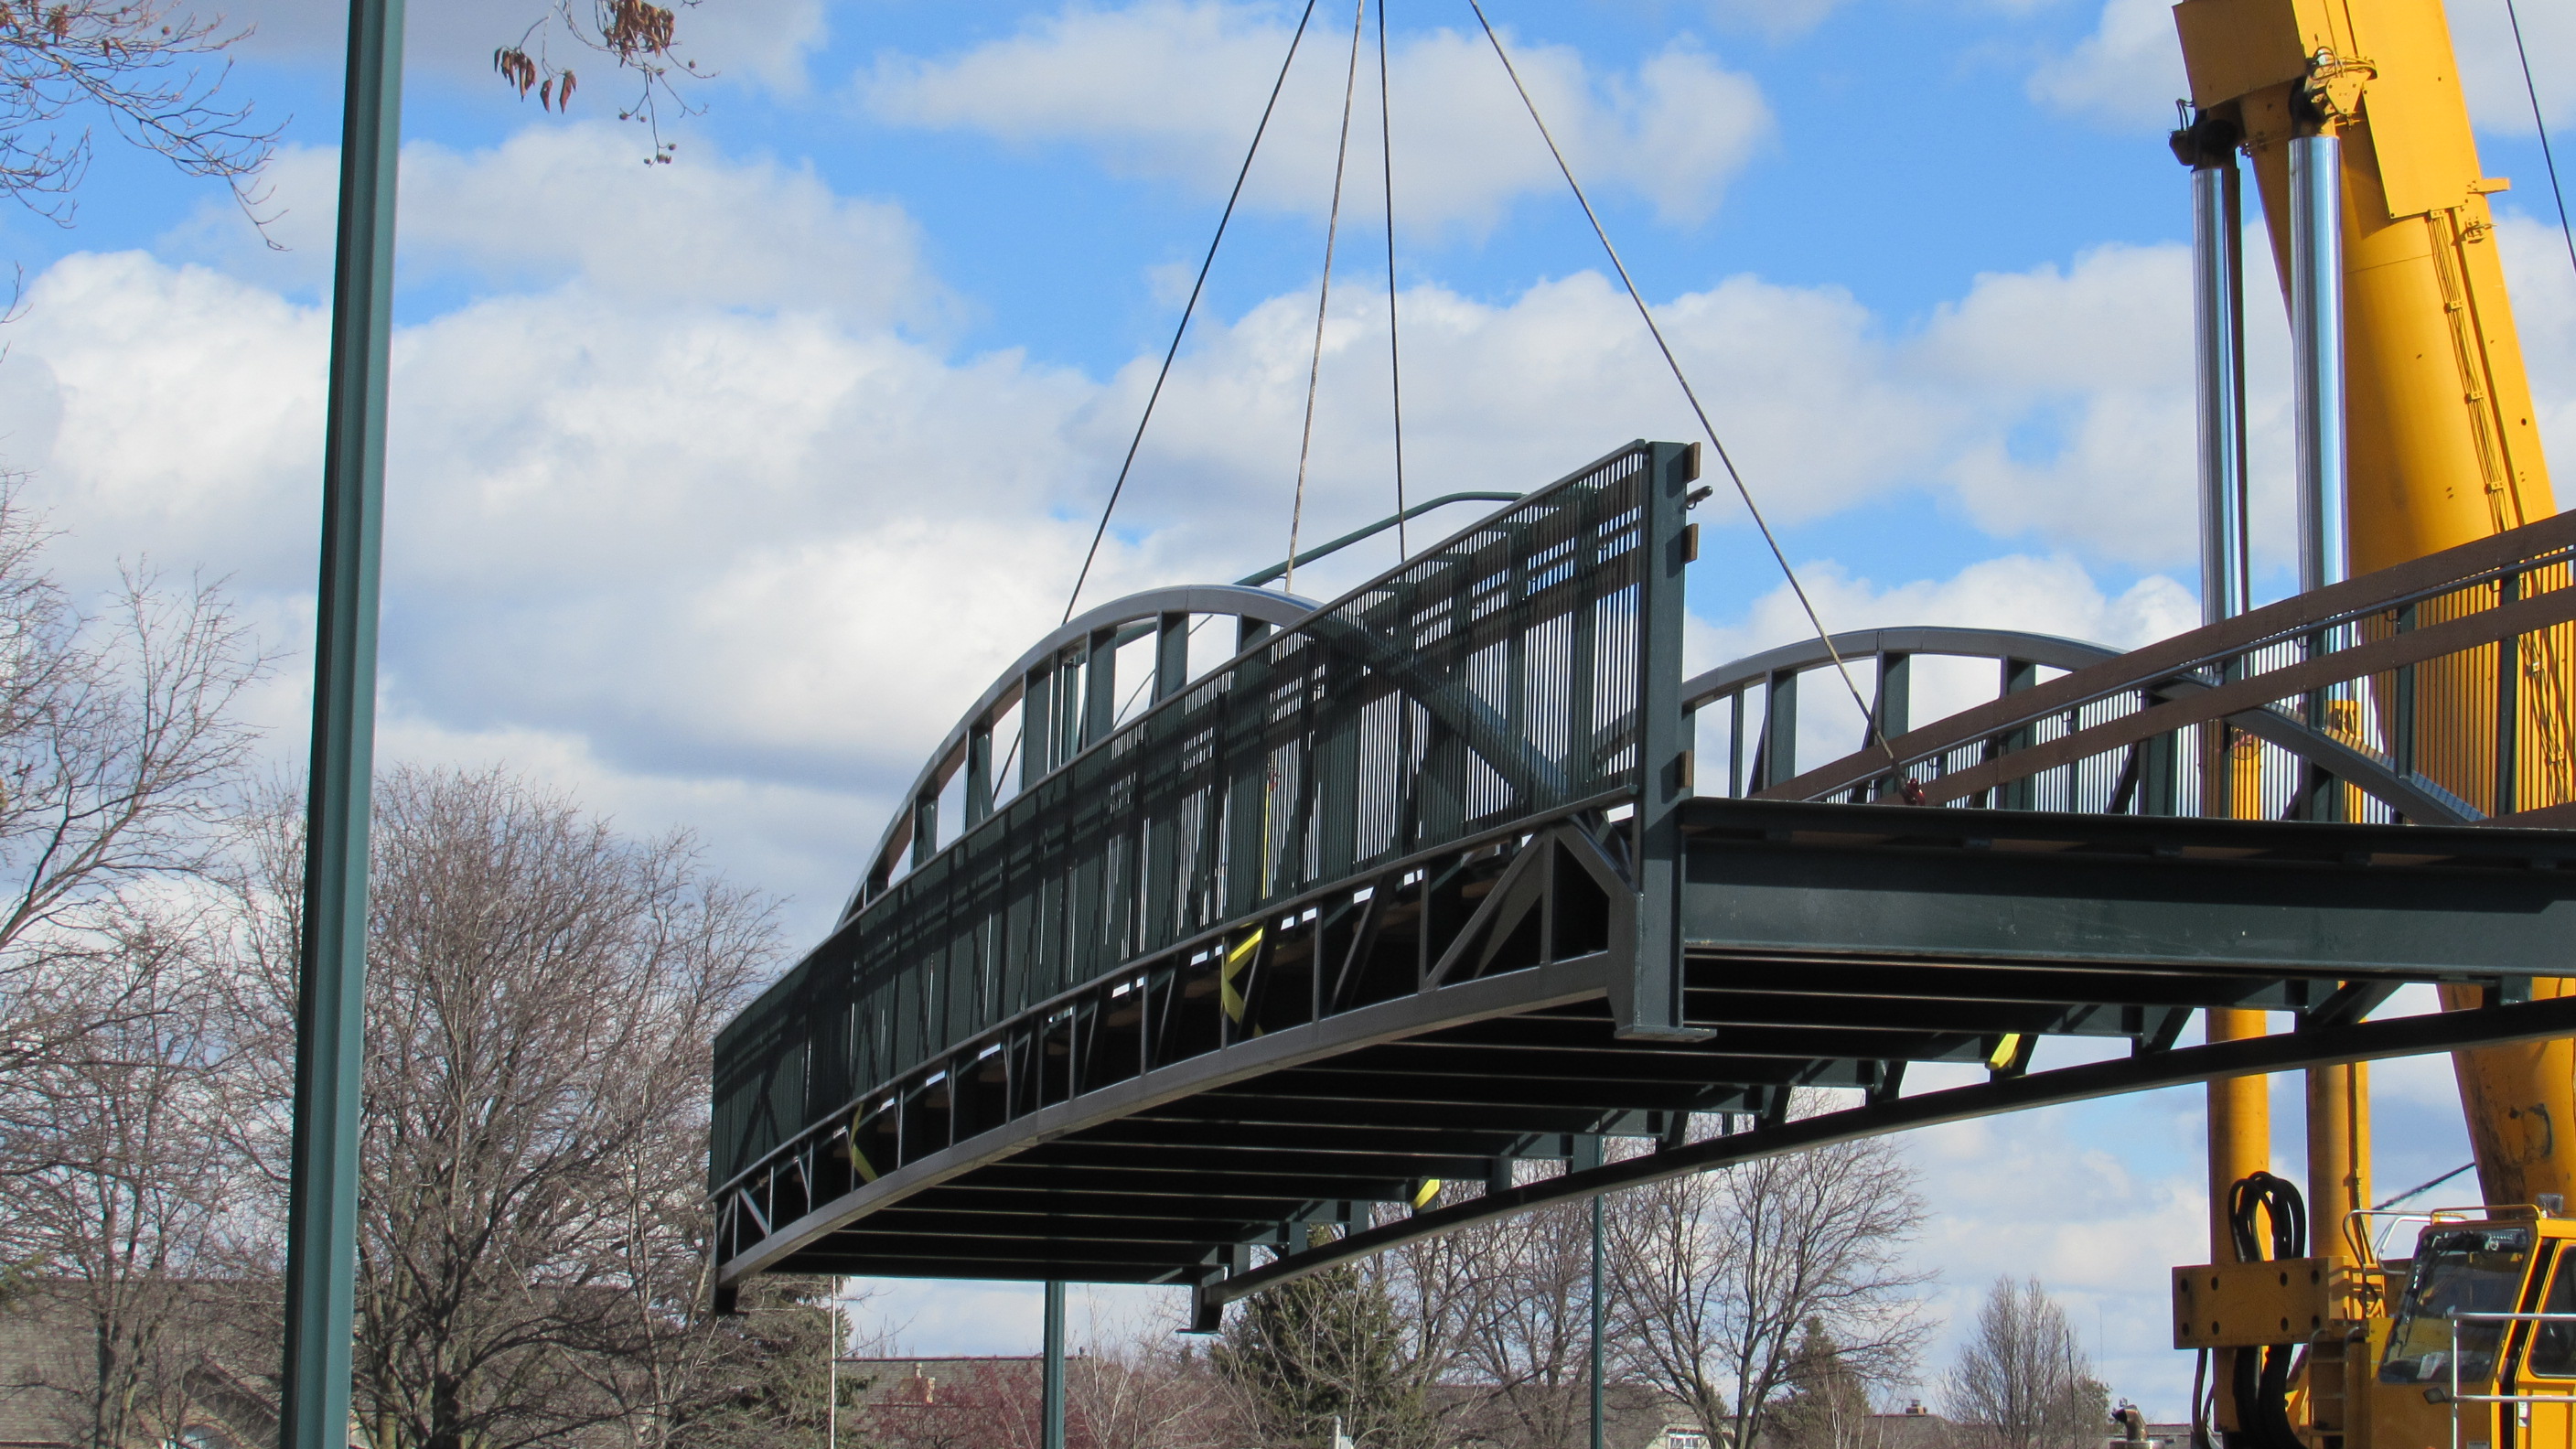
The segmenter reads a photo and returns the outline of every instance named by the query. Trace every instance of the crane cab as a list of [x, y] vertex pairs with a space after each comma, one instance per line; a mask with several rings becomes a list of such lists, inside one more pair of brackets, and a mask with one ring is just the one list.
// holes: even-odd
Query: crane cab
[[2530, 1208], [2513, 1208], [2473, 1220], [2439, 1215], [2419, 1231], [2412, 1260], [2381, 1269], [2391, 1286], [2384, 1337], [2377, 1347], [2369, 1394], [2370, 1444], [2376, 1449], [2576, 1449], [2576, 1221]]
[[[2379, 1257], [2359, 1213], [2344, 1236], [2347, 1255], [2175, 1268], [2175, 1347], [2217, 1351], [2217, 1419], [2230, 1449], [2576, 1449], [2576, 1220], [2528, 1206], [2438, 1211], [2417, 1230], [2411, 1257]], [[2290, 1368], [2267, 1378], [2259, 1369], [2267, 1358]], [[2259, 1402], [2265, 1382], [2279, 1386], [2272, 1407]], [[2239, 1355], [2251, 1357], [2254, 1369], [2235, 1373]], [[2297, 1443], [2277, 1442], [2284, 1423]]]

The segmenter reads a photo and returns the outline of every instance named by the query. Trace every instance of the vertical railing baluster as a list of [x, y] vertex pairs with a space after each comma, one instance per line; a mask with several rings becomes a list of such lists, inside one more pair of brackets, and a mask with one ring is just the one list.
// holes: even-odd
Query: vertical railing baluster
[[[2513, 815], [2519, 808], [2519, 750], [2521, 650], [2521, 637], [2516, 633], [2500, 639], [2496, 645], [2496, 669], [2495, 772], [2490, 813], [2495, 816]], [[2522, 578], [2518, 569], [2506, 572], [2498, 583], [2498, 609], [2509, 607], [2520, 599]]]
[[1756, 761], [1757, 791], [1782, 783], [1796, 775], [1796, 758], [1798, 673], [1793, 670], [1778, 670], [1768, 676], [1762, 741]]
[[[2000, 694], [2007, 696], [2030, 689], [2037, 683], [2037, 665], [2030, 661], [2006, 658], [2000, 664]], [[2032, 776], [2026, 774], [2002, 785], [1995, 793], [1996, 808], [2022, 810], [2033, 809], [2036, 783]], [[1997, 754], [2006, 754], [2029, 749], [2034, 742], [2032, 725], [2025, 725], [2009, 731], [1999, 743]]]
[[[2402, 777], [2411, 778], [2419, 773], [2418, 746], [2418, 666], [2410, 663], [2399, 666], [2395, 672], [2395, 698], [2391, 707], [2392, 725], [2391, 751], [2393, 768]], [[2410, 602], [2398, 609], [2395, 628], [2400, 635], [2412, 631], [2418, 626], [2418, 604]]]
[[[1864, 738], [1862, 749], [1869, 749], [1873, 744], [1888, 745], [1910, 730], [1910, 710], [1912, 654], [1882, 651], [1877, 657], [1878, 681], [1871, 722], [1875, 739]], [[1894, 795], [1902, 786], [1904, 773], [1891, 748], [1888, 752], [1890, 771], [1881, 781], [1879, 794]]]
[[1729, 757], [1728, 794], [1730, 798], [1742, 798], [1745, 793], [1745, 745], [1747, 708], [1746, 689], [1741, 687], [1725, 697], [1729, 708]]

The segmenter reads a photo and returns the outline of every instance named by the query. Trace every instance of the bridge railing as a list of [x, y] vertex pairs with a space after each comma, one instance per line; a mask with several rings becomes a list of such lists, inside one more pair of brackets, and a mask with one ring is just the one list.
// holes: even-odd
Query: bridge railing
[[[1747, 793], [1776, 798], [1848, 801], [1907, 798], [1923, 805], [2270, 818], [2459, 823], [2576, 803], [2576, 588], [2576, 515], [2563, 515], [2301, 596], [2041, 682], [2033, 668], [1993, 701], [1908, 733], [1898, 725], [1833, 763], [1798, 774], [1758, 767]], [[1762, 738], [1774, 750], [1795, 737], [1772, 725]]]
[[1172, 990], [1221, 999], [1231, 1031], [1245, 1029], [1230, 970], [1235, 948], [1319, 887], [1583, 810], [1609, 811], [1635, 799], [1649, 652], [1645, 558], [1666, 521], [1650, 504], [1653, 474], [1682, 449], [1639, 442], [1539, 491], [1258, 642], [1057, 766], [899, 879], [876, 878], [833, 935], [753, 1004], [719, 1039], [711, 1186], [722, 1187], [815, 1133], [869, 1112], [887, 1084], [1017, 1046], [1002, 1035], [1149, 959], [1186, 959], [1193, 978]]

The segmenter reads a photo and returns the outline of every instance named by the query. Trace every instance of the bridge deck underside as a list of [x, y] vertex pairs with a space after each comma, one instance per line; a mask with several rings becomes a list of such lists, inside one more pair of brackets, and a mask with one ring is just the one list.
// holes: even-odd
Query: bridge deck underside
[[1678, 1141], [1731, 1113], [1749, 1130], [1779, 1121], [1796, 1086], [1858, 1088], [1880, 1103], [1906, 1095], [1909, 1064], [1943, 1063], [1936, 1085], [2030, 1073], [2032, 1043], [2062, 1037], [2037, 1064], [2121, 1057], [2147, 1065], [2173, 1046], [2193, 1009], [2226, 1005], [2296, 1012], [2303, 1027], [2354, 1022], [2404, 981], [2474, 982], [2505, 1003], [2554, 958], [2576, 911], [2576, 834], [2551, 831], [2289, 824], [1697, 800], [1686, 809], [1686, 1018], [1704, 1040], [1626, 1041], [1614, 1035], [1608, 988], [1631, 965], [1610, 951], [1436, 987], [1171, 1065], [994, 1129], [816, 1204], [725, 1270], [1194, 1283], [1313, 1222], [1365, 1220], [1374, 1205], [1415, 1200], [1427, 1180], [1509, 1183], [1514, 1161], [1577, 1158], [1603, 1134]]

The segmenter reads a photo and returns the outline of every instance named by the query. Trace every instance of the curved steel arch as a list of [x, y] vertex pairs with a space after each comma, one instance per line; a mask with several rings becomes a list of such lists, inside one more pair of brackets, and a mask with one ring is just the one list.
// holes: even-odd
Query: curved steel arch
[[991, 729], [1001, 714], [1019, 703], [1028, 680], [1043, 665], [1051, 666], [1075, 644], [1088, 642], [1103, 631], [1116, 631], [1175, 614], [1226, 616], [1272, 628], [1293, 624], [1319, 607], [1316, 601], [1267, 589], [1236, 584], [1170, 586], [1138, 592], [1097, 606], [1051, 630], [1006, 668], [945, 735], [904, 796], [905, 803], [885, 829], [865, 875], [845, 906], [842, 917], [845, 921], [864, 905], [872, 885], [891, 873], [892, 860], [909, 845], [915, 829], [915, 804], [926, 797], [935, 798], [965, 764], [969, 737], [979, 729]]
[[1802, 672], [1831, 665], [1836, 654], [1844, 660], [1895, 654], [1918, 654], [1997, 659], [2009, 658], [2071, 671], [2116, 658], [2120, 651], [2073, 638], [2016, 631], [1928, 626], [1847, 631], [1831, 636], [1832, 652], [1821, 639], [1808, 638], [1738, 659], [1688, 679], [1682, 690], [1683, 708], [1690, 711], [1784, 672]]
[[[1824, 640], [1808, 638], [1745, 657], [1693, 677], [1683, 686], [1683, 709], [1695, 710], [1779, 676], [1832, 667], [1834, 660], [1897, 655], [1929, 655], [2014, 661], [2075, 672], [2123, 658], [2123, 651], [2073, 638], [2018, 631], [1930, 626], [1848, 631], [1832, 636], [1830, 651]], [[2268, 706], [2227, 715], [2225, 722], [2325, 771], [2414, 820], [2432, 824], [2467, 824], [2486, 818], [2479, 810], [2429, 780], [2397, 771], [2325, 733]], [[2179, 672], [2141, 686], [2162, 699], [2175, 699], [2213, 687], [2193, 672]]]
[[1029, 677], [1043, 664], [1051, 664], [1077, 642], [1088, 642], [1103, 630], [1116, 630], [1114, 646], [1142, 637], [1144, 622], [1179, 614], [1230, 616], [1242, 623], [1277, 628], [1297, 622], [1320, 607], [1315, 600], [1266, 588], [1296, 565], [1314, 563], [1411, 520], [1463, 502], [1511, 503], [1526, 495], [1487, 489], [1448, 493], [1416, 504], [1227, 585], [1180, 585], [1147, 590], [1105, 603], [1063, 623], [1029, 649], [991, 685], [941, 742], [904, 797], [906, 803], [884, 832], [868, 869], [844, 906], [844, 922], [866, 903], [875, 884], [891, 876], [892, 858], [908, 844], [916, 828], [916, 805], [927, 795], [935, 797], [965, 764], [969, 740], [978, 728], [991, 728], [997, 715], [1017, 703]]

